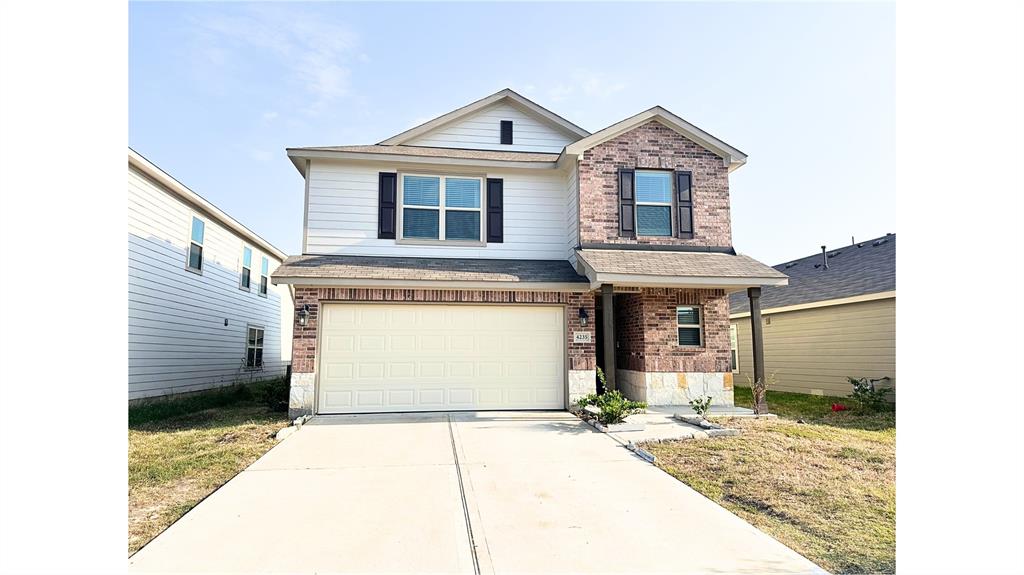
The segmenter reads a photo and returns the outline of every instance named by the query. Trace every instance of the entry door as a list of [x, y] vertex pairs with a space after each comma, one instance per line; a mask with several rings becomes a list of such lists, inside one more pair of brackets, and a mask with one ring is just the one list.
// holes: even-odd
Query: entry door
[[340, 413], [469, 410], [564, 409], [564, 314], [562, 307], [422, 304], [374, 304], [332, 303], [321, 306], [318, 378], [318, 413]]

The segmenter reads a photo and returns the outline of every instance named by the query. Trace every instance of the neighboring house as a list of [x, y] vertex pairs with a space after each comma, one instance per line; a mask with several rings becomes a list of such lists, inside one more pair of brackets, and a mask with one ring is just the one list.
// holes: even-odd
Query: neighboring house
[[785, 285], [785, 275], [732, 249], [728, 174], [745, 163], [744, 153], [657, 106], [592, 134], [510, 90], [506, 89], [373, 145], [290, 148], [287, 154], [306, 182], [303, 255], [289, 257], [273, 275], [273, 282], [293, 285], [296, 301], [291, 414], [494, 409], [563, 409], [579, 396], [596, 391], [596, 367], [603, 367], [610, 387], [652, 404], [684, 404], [694, 395], [711, 394], [719, 404], [732, 404], [732, 375], [729, 364], [728, 293], [764, 284]]
[[268, 279], [285, 257], [283, 253], [131, 149], [128, 153], [129, 361], [129, 400], [190, 392], [229, 384], [283, 376], [290, 362], [292, 331], [292, 299], [287, 286], [273, 286]]
[[[822, 395], [848, 396], [852, 389], [847, 377], [891, 378], [895, 375], [896, 235], [890, 235], [834, 249], [775, 266], [790, 277], [789, 286], [764, 288], [760, 298], [766, 374], [775, 373], [775, 384], [771, 389]], [[730, 300], [735, 380], [746, 387], [753, 380], [750, 311], [747, 300], [734, 294]]]

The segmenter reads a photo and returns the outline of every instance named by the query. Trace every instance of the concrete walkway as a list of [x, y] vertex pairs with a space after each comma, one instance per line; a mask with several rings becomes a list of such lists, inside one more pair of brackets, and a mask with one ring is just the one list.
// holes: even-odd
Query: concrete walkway
[[314, 419], [204, 501], [130, 559], [131, 572], [258, 573], [566, 573], [821, 573], [815, 565], [565, 412], [479, 413], [322, 417]]

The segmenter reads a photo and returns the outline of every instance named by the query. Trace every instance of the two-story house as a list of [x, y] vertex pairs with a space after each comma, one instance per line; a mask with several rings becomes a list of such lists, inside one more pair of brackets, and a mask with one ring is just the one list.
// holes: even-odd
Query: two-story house
[[128, 342], [129, 402], [285, 376], [291, 357], [293, 305], [288, 286], [270, 284], [270, 277], [285, 257], [284, 253], [132, 149], [128, 150]]
[[290, 148], [287, 154], [306, 182], [303, 255], [289, 257], [273, 275], [273, 281], [294, 287], [295, 307], [291, 414], [461, 410], [561, 409], [582, 395], [596, 391], [596, 367], [602, 367], [610, 387], [651, 404], [685, 404], [691, 397], [711, 395], [717, 404], [732, 404], [728, 293], [766, 285], [784, 285], [787, 276], [732, 249], [728, 175], [747, 160], [742, 152], [658, 106], [592, 134], [507, 88], [374, 145]]

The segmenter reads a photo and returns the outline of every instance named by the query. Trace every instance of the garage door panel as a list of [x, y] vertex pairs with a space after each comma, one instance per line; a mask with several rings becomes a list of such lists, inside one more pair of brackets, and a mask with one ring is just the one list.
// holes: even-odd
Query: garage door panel
[[468, 409], [535, 409], [564, 407], [564, 315], [561, 307], [409, 304], [324, 304], [321, 327], [322, 345], [318, 379], [319, 413]]

